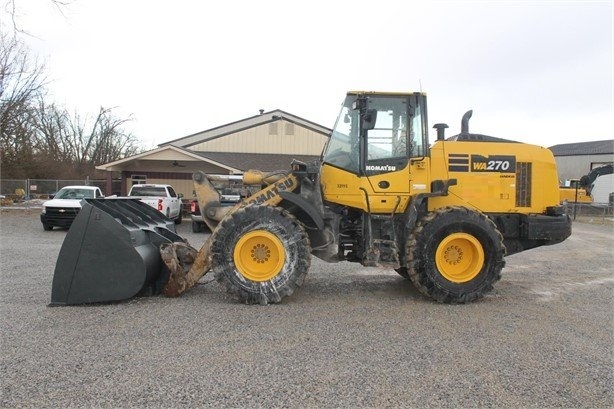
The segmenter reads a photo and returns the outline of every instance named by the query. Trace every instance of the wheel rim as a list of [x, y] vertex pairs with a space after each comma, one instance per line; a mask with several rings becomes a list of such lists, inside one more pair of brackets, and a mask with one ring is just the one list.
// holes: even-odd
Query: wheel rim
[[235, 246], [233, 255], [235, 264], [239, 273], [248, 280], [263, 282], [269, 280], [276, 276], [281, 270], [285, 261], [285, 249], [282, 243], [276, 235], [264, 230], [255, 230], [247, 233], [241, 237]]
[[439, 271], [447, 280], [457, 283], [464, 283], [473, 279], [478, 275], [482, 268], [485, 260], [483, 247], [479, 241], [474, 236], [464, 233], [455, 233], [446, 237], [438, 246], [436, 252], [436, 264]]

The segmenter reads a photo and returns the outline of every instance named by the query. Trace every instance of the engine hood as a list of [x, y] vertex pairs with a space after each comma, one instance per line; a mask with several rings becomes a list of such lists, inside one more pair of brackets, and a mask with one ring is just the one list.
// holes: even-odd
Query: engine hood
[[53, 199], [43, 203], [44, 208], [48, 207], [63, 208], [81, 208], [81, 200], [79, 199]]

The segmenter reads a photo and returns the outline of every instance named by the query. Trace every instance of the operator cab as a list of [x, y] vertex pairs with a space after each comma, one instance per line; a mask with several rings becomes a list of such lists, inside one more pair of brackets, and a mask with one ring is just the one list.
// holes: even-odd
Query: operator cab
[[374, 175], [399, 170], [406, 167], [410, 158], [428, 156], [428, 145], [426, 95], [422, 93], [399, 94], [395, 93], [349, 92], [344, 101], [329, 141], [323, 151], [323, 162], [356, 175]]

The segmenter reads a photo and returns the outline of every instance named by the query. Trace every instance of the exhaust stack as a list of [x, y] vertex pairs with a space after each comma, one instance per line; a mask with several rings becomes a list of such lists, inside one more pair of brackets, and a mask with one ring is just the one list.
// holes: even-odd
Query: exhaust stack
[[473, 111], [469, 109], [463, 116], [461, 122], [461, 134], [468, 134], [469, 132], [469, 120], [472, 116]]

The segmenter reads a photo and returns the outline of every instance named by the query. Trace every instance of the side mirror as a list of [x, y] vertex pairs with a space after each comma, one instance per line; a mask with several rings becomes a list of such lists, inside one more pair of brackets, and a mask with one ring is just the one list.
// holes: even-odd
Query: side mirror
[[181, 193], [178, 193], [177, 197], [178, 195], [178, 198], [182, 198], [185, 196]]
[[367, 109], [365, 113], [362, 115], [361, 124], [361, 128], [364, 130], [370, 130], [374, 129], [377, 117], [377, 110], [373, 109]]

